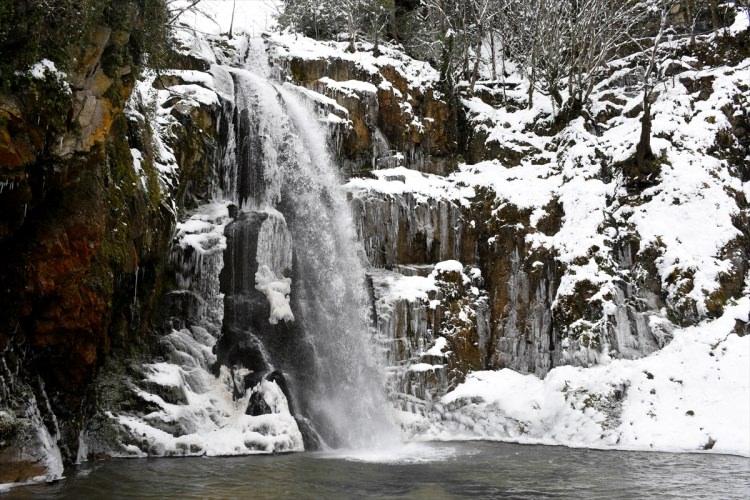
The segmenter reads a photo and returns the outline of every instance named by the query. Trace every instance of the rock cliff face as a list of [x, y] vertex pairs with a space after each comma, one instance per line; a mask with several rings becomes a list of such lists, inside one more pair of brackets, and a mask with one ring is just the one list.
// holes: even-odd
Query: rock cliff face
[[399, 272], [372, 269], [369, 279], [373, 297], [378, 341], [386, 348], [389, 371], [389, 388], [396, 403], [402, 410], [417, 413], [425, 411], [425, 404], [435, 401], [462, 382], [470, 371], [483, 369], [488, 362], [489, 308], [479, 269], [473, 267], [467, 276], [458, 260], [447, 260], [432, 266], [407, 266], [399, 268]]
[[347, 175], [359, 175], [373, 168], [404, 165], [421, 171], [444, 174], [455, 169], [460, 148], [460, 140], [457, 127], [459, 110], [449, 105], [448, 100], [438, 89], [435, 70], [428, 64], [408, 58], [400, 51], [387, 48], [382, 56], [376, 58], [369, 55], [351, 54], [330, 46], [320, 50], [311, 50], [303, 44], [296, 43], [293, 37], [277, 37], [272, 44], [271, 52], [281, 76], [322, 95], [321, 102], [332, 107], [338, 131], [337, 138], [342, 167]]
[[[5, 74], [0, 95], [0, 252], [4, 256], [0, 268], [0, 381], [0, 418], [3, 422], [0, 443], [0, 483], [59, 477], [64, 463], [74, 463], [79, 453], [79, 436], [96, 402], [91, 383], [107, 361], [143, 349], [152, 334], [165, 283], [175, 216], [190, 192], [200, 196], [201, 189], [190, 180], [216, 148], [216, 135], [209, 138], [198, 132], [214, 114], [184, 108], [173, 113], [186, 124], [172, 140], [184, 170], [173, 186], [163, 184], [158, 165], [160, 152], [151, 148], [155, 125], [134, 106], [124, 111], [140, 73], [147, 19], [157, 2], [144, 7], [138, 2], [103, 2], [82, 4], [75, 26], [64, 39], [46, 40], [43, 26], [32, 26], [28, 43], [47, 42], [37, 53], [41, 60]], [[18, 11], [20, 25], [31, 22], [32, 9]], [[15, 60], [20, 64], [28, 47], [16, 45]], [[51, 53], [56, 62], [42, 58]]]

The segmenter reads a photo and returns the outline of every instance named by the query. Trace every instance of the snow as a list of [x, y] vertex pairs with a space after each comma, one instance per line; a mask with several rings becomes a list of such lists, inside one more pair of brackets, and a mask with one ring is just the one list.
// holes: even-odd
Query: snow
[[[72, 92], [67, 81], [67, 74], [57, 68], [54, 62], [45, 58], [33, 64], [26, 73], [35, 80], [45, 80], [49, 78], [55, 81], [66, 94]], [[16, 74], [21, 74], [23, 73], [17, 70]]]
[[401, 299], [411, 302], [415, 302], [419, 300], [428, 300], [428, 293], [436, 290], [435, 282], [433, 277], [409, 276], [402, 276], [395, 274], [386, 277], [382, 283], [389, 288], [389, 293], [386, 297], [390, 301]]
[[219, 104], [218, 96], [215, 92], [199, 85], [193, 84], [186, 84], [184, 85], [174, 85], [169, 88], [171, 92], [179, 95], [185, 99], [189, 99], [199, 104], [208, 106], [217, 105]]
[[745, 12], [738, 11], [733, 23], [728, 29], [729, 33], [736, 35], [749, 29], [750, 27], [750, 8], [744, 8]]
[[413, 363], [408, 366], [407, 370], [413, 372], [425, 372], [437, 370], [444, 368], [443, 364], [436, 365], [425, 363]]
[[224, 228], [230, 220], [226, 203], [215, 202], [202, 206], [186, 219], [176, 224], [176, 238], [178, 245], [182, 248], [192, 247], [199, 255], [212, 254], [218, 252], [223, 252], [226, 248], [226, 238], [224, 234]]
[[464, 268], [463, 264], [456, 260], [448, 260], [437, 263], [434, 268], [434, 272], [452, 272], [463, 273]]
[[285, 87], [290, 89], [317, 103], [329, 110], [334, 111], [339, 115], [345, 117], [349, 116], [348, 110], [344, 107], [338, 104], [335, 100], [317, 92], [301, 87], [290, 84], [285, 84]]
[[445, 199], [454, 201], [464, 206], [468, 206], [475, 195], [475, 187], [491, 187], [499, 198], [507, 201], [521, 208], [533, 208], [542, 207], [551, 201], [562, 182], [562, 177], [547, 167], [530, 165], [508, 168], [495, 160], [469, 165], [460, 165], [458, 171], [446, 176], [424, 173], [403, 167], [375, 170], [370, 173], [376, 178], [352, 178], [344, 187], [352, 193], [360, 193], [371, 191], [393, 195], [408, 193], [415, 195], [418, 201], [424, 201]]
[[45, 58], [31, 66], [29, 73], [33, 78], [38, 79], [45, 79], [49, 73], [50, 74], [56, 77], [60, 77], [64, 79], [67, 75], [63, 72], [59, 71], [56, 67], [55, 63]]
[[199, 85], [211, 90], [215, 90], [215, 80], [213, 75], [202, 71], [192, 70], [168, 70], [161, 72], [165, 75], [174, 75], [179, 77], [187, 84], [194, 84]]
[[430, 356], [443, 357], [446, 353], [444, 352], [447, 347], [447, 339], [441, 336], [436, 338], [432, 347], [426, 351], [421, 355], [426, 356]]
[[336, 81], [326, 77], [322, 77], [318, 81], [326, 85], [327, 87], [335, 89], [349, 96], [358, 97], [358, 93], [373, 94], [377, 94], [377, 87], [371, 83], [357, 80]]
[[457, 200], [464, 203], [468, 203], [468, 199], [474, 195], [474, 189], [470, 187], [464, 187], [458, 186], [448, 178], [432, 174], [427, 174], [403, 167], [398, 167], [387, 169], [375, 170], [370, 173], [376, 178], [352, 178], [343, 188], [355, 194], [370, 191], [374, 191], [391, 195], [401, 195], [407, 193], [413, 194], [418, 201], [427, 201], [433, 199], [448, 199]]
[[[156, 406], [157, 410], [141, 417], [123, 413], [109, 415], [133, 435], [149, 443], [148, 455], [165, 456], [196, 455], [221, 456], [303, 450], [302, 438], [295, 420], [291, 414], [283, 391], [276, 383], [265, 379], [238, 399], [234, 397], [237, 387], [243, 387], [247, 370], [231, 371], [222, 365], [219, 376], [215, 377], [209, 370], [217, 361], [213, 349], [216, 340], [201, 327], [193, 327], [189, 330], [172, 331], [165, 340], [179, 350], [179, 364], [172, 362], [158, 362], [145, 365], [145, 380], [156, 386], [181, 394], [186, 400], [185, 404], [173, 404], [166, 401], [159, 395], [132, 387], [138, 396]], [[259, 392], [272, 413], [255, 416], [245, 414], [250, 398]], [[139, 447], [124, 446], [122, 456], [148, 456]], [[187, 432], [174, 435], [160, 429], [175, 425]]]
[[139, 150], [135, 148], [130, 148], [131, 154], [133, 161], [133, 168], [140, 181], [142, 187], [144, 192], [148, 192], [147, 182], [147, 178], [144, 170], [142, 166], [143, 158], [142, 154]]
[[490, 439], [586, 447], [670, 451], [700, 451], [712, 443], [711, 452], [750, 456], [750, 407], [747, 403], [750, 392], [750, 337], [740, 337], [732, 332], [737, 318], [747, 322], [750, 311], [750, 298], [746, 297], [728, 307], [721, 318], [674, 331], [674, 340], [663, 349], [647, 357], [635, 360], [613, 360], [607, 364], [586, 368], [563, 366], [551, 370], [544, 379], [507, 370], [471, 372], [464, 383], [442, 398], [442, 412], [431, 421], [415, 421], [410, 426], [420, 430], [419, 439]]
[[[280, 61], [297, 58], [305, 60], [334, 59], [353, 62], [359, 69], [373, 76], [373, 81], [380, 81], [381, 88], [388, 88], [389, 83], [377, 76], [380, 72], [380, 68], [390, 67], [401, 77], [405, 79], [411, 88], [424, 90], [434, 87], [439, 78], [439, 73], [429, 63], [413, 59], [397, 48], [385, 43], [380, 45], [381, 56], [373, 56], [373, 45], [366, 42], [358, 42], [358, 49], [355, 53], [347, 51], [349, 42], [319, 41], [297, 34], [286, 32], [271, 34], [269, 38], [270, 53], [273, 58]], [[349, 84], [369, 93], [377, 90], [372, 83], [364, 82], [355, 83], [349, 80]]]
[[291, 278], [277, 278], [273, 271], [267, 265], [263, 265], [258, 268], [255, 277], [256, 285], [256, 289], [264, 294], [268, 299], [270, 306], [269, 324], [276, 325], [280, 321], [290, 322], [295, 320], [291, 308], [289, 296], [291, 292]]
[[[303, 442], [294, 417], [290, 414], [284, 394], [275, 382], [263, 380], [257, 390], [261, 392], [272, 413], [254, 416], [243, 414], [251, 393], [237, 401], [232, 400], [232, 392], [220, 387], [203, 394], [196, 394], [186, 390], [191, 408], [199, 408], [208, 405], [219, 407], [225, 416], [223, 424], [218, 426], [209, 420], [205, 423], [198, 420], [194, 421], [196, 426], [193, 432], [176, 437], [136, 418], [124, 414], [113, 417], [132, 433], [148, 440], [151, 444], [151, 453], [155, 455], [187, 455], [226, 456], [303, 450]], [[152, 415], [151, 418], [162, 418], [167, 423], [170, 419], [169, 414], [181, 411], [178, 405], [170, 405], [157, 396], [141, 394], [163, 408], [164, 416]], [[228, 375], [224, 366], [221, 380], [226, 384]], [[137, 449], [137, 456], [147, 456], [142, 452]]]
[[[274, 0], [239, 0], [235, 2], [228, 0], [201, 0], [196, 10], [187, 12], [180, 17], [179, 21], [190, 26], [199, 32], [205, 34], [217, 35], [228, 32], [232, 21], [232, 11], [235, 7], [233, 30], [235, 34], [244, 33], [254, 36], [258, 36], [262, 33], [273, 29], [276, 25], [275, 16], [279, 10], [281, 2]], [[173, 12], [194, 2], [188, 0], [176, 0], [172, 5]]]
[[379, 270], [374, 283], [378, 288], [378, 295], [380, 301], [385, 305], [391, 304], [398, 300], [404, 300], [412, 303], [430, 301], [430, 294], [437, 291], [436, 279], [441, 272], [453, 272], [460, 273], [464, 283], [470, 283], [470, 278], [464, 274], [463, 264], [455, 260], [448, 260], [436, 263], [428, 276], [405, 276], [399, 273]]

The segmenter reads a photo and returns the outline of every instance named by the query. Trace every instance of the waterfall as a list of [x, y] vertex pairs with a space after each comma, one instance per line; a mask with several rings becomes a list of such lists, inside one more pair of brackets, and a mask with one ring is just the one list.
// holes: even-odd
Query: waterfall
[[[250, 44], [248, 69], [231, 69], [238, 98], [235, 114], [240, 120], [237, 132], [237, 199], [243, 212], [260, 211], [275, 214], [268, 219], [290, 231], [293, 251], [293, 300], [295, 334], [304, 338], [289, 339], [287, 343], [307, 345], [311, 353], [307, 373], [301, 373], [297, 358], [281, 364], [283, 371], [293, 378], [292, 384], [307, 414], [329, 445], [351, 447], [369, 446], [396, 437], [398, 433], [389, 421], [384, 376], [372, 339], [364, 271], [355, 228], [337, 169], [327, 147], [327, 130], [321, 124], [313, 107], [293, 85], [278, 85], [270, 79], [262, 43], [259, 39]], [[256, 288], [266, 293], [267, 283], [275, 283], [283, 290], [282, 274], [288, 263], [279, 265], [278, 245], [272, 244], [275, 234], [287, 237], [266, 223], [265, 239], [259, 237], [256, 246]], [[268, 295], [273, 310], [269, 322], [276, 324], [281, 318], [274, 316], [274, 299]], [[288, 346], [272, 348], [283, 359]]]
[[[223, 143], [210, 182], [212, 199], [178, 224], [173, 253], [177, 289], [171, 292], [168, 331], [162, 340], [162, 358], [143, 366], [142, 378], [133, 382], [133, 391], [146, 403], [143, 410], [112, 412], [127, 435], [117, 453], [127, 455], [221, 455], [302, 450], [324, 446], [361, 449], [396, 444], [399, 434], [389, 417], [390, 406], [385, 395], [385, 376], [373, 338], [361, 248], [337, 169], [327, 148], [327, 132], [309, 102], [292, 86], [273, 82], [261, 38], [242, 48], [246, 58], [242, 65], [215, 65], [210, 69], [222, 107], [218, 133]], [[102, 448], [95, 437], [85, 443], [93, 453]]]
[[376, 445], [393, 438], [396, 434], [388, 419], [382, 365], [373, 344], [369, 318], [369, 299], [366, 292], [365, 277], [355, 228], [336, 168], [327, 149], [326, 134], [309, 102], [305, 102], [289, 85], [279, 89], [279, 96], [296, 134], [295, 159], [286, 173], [282, 197], [282, 208], [288, 215], [295, 244], [296, 275], [299, 280], [301, 318], [305, 332], [314, 346], [319, 375], [313, 390], [315, 400], [312, 410], [318, 421], [328, 426], [338, 445], [358, 447]]

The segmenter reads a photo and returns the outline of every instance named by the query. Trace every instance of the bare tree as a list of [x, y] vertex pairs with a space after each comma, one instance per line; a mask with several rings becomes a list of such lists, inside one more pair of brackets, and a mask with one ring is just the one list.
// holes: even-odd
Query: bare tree
[[542, 44], [547, 42], [548, 38], [542, 27], [545, 23], [549, 14], [546, 0], [505, 0], [501, 10], [499, 30], [503, 33], [504, 50], [509, 52], [513, 60], [517, 62], [529, 83], [528, 96], [528, 107], [533, 108], [534, 91], [537, 86], [538, 66]]
[[170, 13], [170, 17], [168, 20], [168, 25], [171, 26], [175, 24], [182, 15], [192, 12], [197, 12], [200, 4], [203, 0], [192, 0], [186, 3], [175, 0], [167, 0], [167, 6]]
[[492, 26], [494, 21], [501, 13], [502, 0], [468, 0], [469, 13], [471, 17], [471, 40], [469, 46], [473, 47], [474, 61], [473, 67], [469, 79], [470, 84], [469, 91], [473, 94], [475, 84], [479, 77], [482, 49], [485, 38], [489, 37], [492, 50], [493, 63], [494, 65], [494, 45], [492, 33]]
[[[662, 57], [659, 57], [660, 47], [665, 35], [668, 24], [668, 15], [676, 0], [662, 0], [657, 7], [660, 21], [658, 31], [653, 40], [651, 48], [642, 52], [649, 57], [645, 62], [642, 83], [642, 101], [643, 113], [641, 121], [641, 131], [639, 141], [636, 147], [636, 163], [639, 169], [644, 169], [654, 157], [651, 147], [651, 130], [652, 124], [651, 105], [654, 89], [663, 76]], [[638, 41], [634, 40], [638, 46], [642, 46]]]
[[235, 15], [236, 5], [236, 0], [233, 0], [233, 2], [231, 18], [228, 35], [231, 40], [233, 37], [233, 28]]
[[380, 55], [379, 43], [387, 29], [392, 23], [395, 10], [395, 4], [394, 0], [372, 0], [365, 4], [365, 12], [364, 14], [365, 22], [368, 28], [368, 34], [373, 44], [373, 53], [376, 57]]
[[[520, 63], [530, 82], [529, 107], [533, 101], [533, 93], [535, 89], [551, 97], [557, 109], [570, 118], [579, 114], [598, 80], [603, 66], [618, 53], [623, 44], [629, 41], [629, 32], [639, 25], [646, 12], [644, 3], [640, 0], [506, 0], [507, 4], [503, 14], [509, 34], [508, 41], [511, 47], [512, 56]], [[563, 91], [567, 91], [567, 101], [564, 97]]]
[[434, 43], [430, 44], [430, 49], [439, 51], [439, 66], [441, 82], [450, 84], [455, 79], [457, 62], [464, 59], [462, 47], [465, 33], [464, 29], [465, 7], [460, 0], [423, 0], [422, 4], [424, 8], [423, 20], [424, 24], [423, 29], [425, 34], [433, 39]]

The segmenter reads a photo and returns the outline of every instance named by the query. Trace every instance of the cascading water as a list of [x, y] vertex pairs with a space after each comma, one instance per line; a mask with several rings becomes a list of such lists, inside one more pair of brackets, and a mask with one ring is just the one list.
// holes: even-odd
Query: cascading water
[[242, 49], [247, 58], [242, 68], [225, 65], [212, 66], [213, 85], [223, 107], [219, 133], [225, 143], [211, 183], [213, 201], [197, 210], [178, 226], [174, 260], [178, 265], [178, 289], [171, 294], [176, 305], [169, 334], [164, 337], [166, 360], [144, 365], [145, 378], [133, 390], [149, 404], [148, 412], [117, 414], [117, 420], [131, 436], [123, 441], [126, 454], [231, 454], [296, 450], [324, 445], [357, 449], [398, 443], [398, 431], [390, 421], [383, 370], [372, 341], [365, 276], [353, 221], [335, 166], [327, 150], [327, 135], [312, 106], [291, 86], [272, 82], [262, 39], [256, 39]]
[[[358, 245], [355, 229], [336, 168], [327, 150], [326, 131], [318, 120], [314, 110], [290, 85], [276, 85], [270, 80], [261, 39], [251, 43], [248, 51], [251, 70], [232, 70], [240, 101], [236, 114], [253, 122], [238, 128], [239, 200], [242, 211], [276, 212], [272, 220], [278, 220], [277, 207], [292, 234], [294, 257], [294, 287], [293, 300], [297, 325], [295, 332], [305, 338], [287, 340], [281, 350], [289, 349], [289, 344], [307, 344], [312, 352], [307, 374], [298, 367], [299, 359], [287, 360], [283, 368], [293, 379], [292, 384], [306, 412], [329, 445], [358, 447], [390, 439], [398, 435], [389, 421], [382, 374], [371, 340], [364, 269], [357, 251]], [[278, 299], [267, 293], [268, 288], [283, 290], [282, 266], [267, 264], [275, 258], [276, 245], [262, 245], [259, 239], [257, 251], [256, 289], [264, 292], [271, 303], [270, 323], [283, 319], [273, 312], [285, 309]]]
[[354, 224], [333, 163], [326, 148], [326, 136], [312, 109], [289, 87], [279, 88], [279, 95], [298, 137], [294, 144], [296, 161], [289, 165], [282, 193], [282, 206], [288, 215], [295, 241], [296, 275], [301, 282], [297, 287], [304, 330], [314, 345], [319, 374], [313, 389], [316, 399], [311, 409], [318, 422], [329, 427], [327, 434], [335, 436], [337, 445], [358, 447], [377, 444], [393, 439], [395, 432], [388, 420], [383, 375], [369, 332], [368, 305], [365, 284], [365, 272], [357, 251], [358, 245]]

